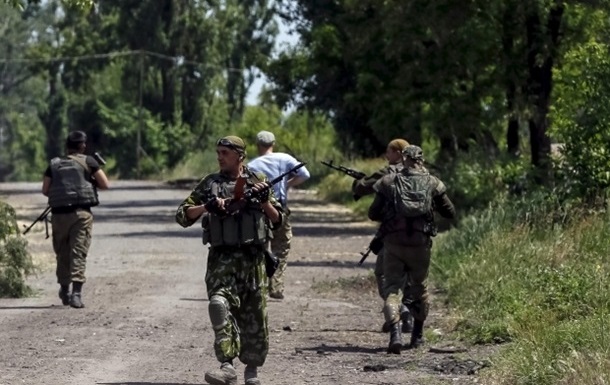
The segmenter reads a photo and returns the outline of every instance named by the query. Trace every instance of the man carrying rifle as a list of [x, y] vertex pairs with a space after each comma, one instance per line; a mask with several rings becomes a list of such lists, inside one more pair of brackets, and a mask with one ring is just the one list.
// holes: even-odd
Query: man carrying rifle
[[[67, 156], [53, 158], [44, 174], [42, 189], [42, 193], [47, 196], [52, 215], [51, 219], [53, 246], [57, 261], [56, 272], [57, 278], [60, 285], [59, 297], [64, 305], [69, 305], [74, 308], [83, 308], [82, 295], [82, 287], [86, 280], [85, 274], [87, 253], [90, 247], [93, 223], [92, 207], [99, 204], [97, 189], [109, 189], [108, 180], [98, 161], [94, 157], [85, 155], [87, 136], [83, 131], [74, 131], [69, 133], [66, 142]], [[72, 284], [72, 291], [70, 294], [70, 284]]]
[[416, 348], [423, 343], [423, 326], [428, 313], [429, 306], [426, 282], [431, 256], [432, 237], [436, 235], [433, 212], [437, 211], [446, 218], [454, 218], [455, 208], [446, 193], [446, 188], [442, 181], [430, 174], [423, 165], [424, 160], [421, 148], [410, 145], [403, 150], [403, 168], [399, 173], [385, 175], [373, 186], [376, 192], [375, 198], [369, 209], [368, 215], [371, 220], [382, 222], [382, 229], [386, 229], [384, 233], [384, 292], [387, 296], [384, 306], [384, 314], [387, 323], [391, 325], [388, 353], [400, 354], [402, 346], [400, 309], [404, 282], [408, 279], [411, 284], [408, 290], [413, 302], [409, 305], [415, 319], [410, 341], [409, 348]]
[[[287, 265], [287, 260], [291, 245], [292, 233], [290, 219], [290, 212], [287, 206], [289, 188], [297, 186], [301, 184], [310, 178], [310, 174], [306, 167], [301, 167], [294, 173], [285, 177], [278, 183], [273, 186], [275, 195], [283, 208], [286, 215], [281, 227], [273, 231], [273, 237], [270, 243], [271, 251], [279, 259], [279, 265], [277, 270], [270, 280], [269, 297], [280, 300], [284, 298], [284, 275]], [[299, 161], [292, 156], [288, 154], [280, 152], [274, 152], [275, 138], [274, 134], [268, 131], [260, 131], [256, 137], [258, 156], [247, 164], [251, 170], [265, 174], [268, 178], [273, 179], [286, 172], [298, 165]]]
[[220, 170], [204, 177], [177, 209], [176, 220], [183, 227], [192, 226], [202, 215], [203, 242], [210, 245], [205, 279], [209, 300], [208, 310], [215, 337], [214, 346], [215, 354], [221, 365], [219, 370], [212, 370], [205, 373], [205, 380], [212, 385], [237, 385], [237, 376], [233, 361], [237, 358], [246, 365], [244, 376], [246, 385], [260, 385], [256, 369], [264, 364], [269, 346], [267, 315], [267, 293], [268, 283], [265, 263], [267, 243], [273, 230], [281, 226], [284, 216], [281, 206], [274, 197], [273, 190], [265, 175], [255, 173], [243, 164], [246, 154], [244, 141], [236, 136], [225, 136], [216, 142], [217, 158]]
[[[390, 174], [394, 174], [399, 172], [403, 169], [402, 156], [402, 152], [409, 144], [406, 140], [398, 138], [390, 141], [386, 148], [385, 157], [388, 162], [387, 166], [384, 167], [370, 175], [363, 178], [354, 180], [352, 187], [352, 192], [355, 200], [367, 195], [374, 194], [375, 190], [373, 188], [374, 184], [384, 176]], [[413, 319], [407, 305], [410, 301], [408, 294], [409, 283], [406, 279], [404, 290], [403, 304], [401, 308], [402, 332], [408, 333], [412, 331]], [[384, 252], [382, 248], [377, 254], [374, 272], [380, 297], [385, 301], [387, 295], [384, 292]], [[385, 332], [389, 331], [389, 324], [384, 323], [382, 330]], [[376, 235], [375, 240], [377, 243], [381, 243], [380, 237]]]

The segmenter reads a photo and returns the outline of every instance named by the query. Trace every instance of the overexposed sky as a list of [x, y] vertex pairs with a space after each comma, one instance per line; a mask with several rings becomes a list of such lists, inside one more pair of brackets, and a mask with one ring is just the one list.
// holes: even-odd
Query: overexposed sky
[[[288, 26], [283, 23], [281, 19], [278, 20], [279, 26], [279, 34], [276, 42], [275, 51], [280, 53], [284, 46], [290, 46], [295, 45], [298, 41], [298, 36], [288, 34]], [[258, 96], [262, 88], [269, 80], [261, 73], [261, 78], [257, 78], [253, 84], [250, 88], [248, 95], [246, 98], [246, 104], [251, 105], [257, 104], [258, 100]]]

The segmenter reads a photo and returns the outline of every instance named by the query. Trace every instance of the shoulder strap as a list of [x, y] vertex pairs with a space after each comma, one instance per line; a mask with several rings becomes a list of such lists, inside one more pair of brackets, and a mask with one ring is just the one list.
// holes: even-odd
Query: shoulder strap
[[89, 173], [91, 172], [90, 168], [86, 162], [86, 158], [84, 159], [78, 156], [74, 155], [68, 155], [68, 158], [72, 159], [78, 163]]

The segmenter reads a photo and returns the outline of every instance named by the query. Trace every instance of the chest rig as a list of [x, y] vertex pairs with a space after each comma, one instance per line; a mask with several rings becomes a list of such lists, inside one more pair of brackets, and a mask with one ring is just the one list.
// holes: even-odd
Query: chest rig
[[[261, 246], [265, 244], [270, 236], [270, 232], [266, 216], [258, 203], [250, 202], [241, 202], [238, 210], [226, 215], [219, 215], [211, 213], [206, 214], [202, 220], [203, 232], [203, 244], [209, 244], [213, 247], [220, 246], [232, 246], [236, 247], [255, 246]], [[223, 199], [236, 197], [236, 184], [238, 190], [242, 190], [239, 184], [246, 182], [243, 186], [246, 190], [262, 180], [249, 170], [245, 170], [243, 175], [236, 180], [232, 180], [222, 174], [217, 174], [212, 177], [206, 189], [209, 196], [216, 196]], [[237, 191], [237, 195], [241, 195], [239, 191]]]

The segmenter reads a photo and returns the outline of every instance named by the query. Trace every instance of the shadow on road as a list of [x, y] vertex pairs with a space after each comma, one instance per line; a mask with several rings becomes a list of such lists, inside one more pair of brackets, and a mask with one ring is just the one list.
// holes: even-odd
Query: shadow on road
[[179, 298], [179, 300], [184, 301], [189, 301], [204, 302], [208, 302], [210, 301], [206, 298]]
[[310, 351], [316, 352], [317, 354], [334, 353], [354, 353], [375, 354], [387, 351], [385, 347], [363, 347], [355, 345], [337, 346], [323, 344], [316, 347], [300, 348], [296, 348], [296, 350], [301, 352]]
[[178, 383], [156, 382], [113, 382], [109, 383], [105, 382], [98, 382], [97, 385], [208, 385], [205, 383], [200, 384], [188, 383]]
[[23, 305], [25, 306], [0, 306], [0, 310], [38, 310], [51, 309], [55, 308], [58, 309], [62, 308], [60, 306], [52, 305], [31, 306]]
[[309, 260], [305, 261], [300, 260], [292, 261], [288, 262], [289, 266], [294, 267], [330, 267], [353, 268], [360, 267], [364, 269], [369, 269], [374, 268], [374, 262], [369, 262], [358, 265], [359, 260], [361, 256], [355, 253], [354, 261], [340, 261], [336, 260], [314, 261]]

